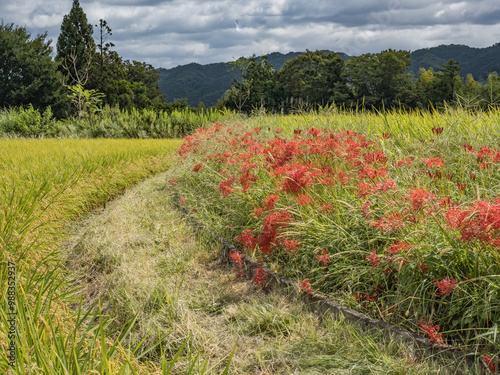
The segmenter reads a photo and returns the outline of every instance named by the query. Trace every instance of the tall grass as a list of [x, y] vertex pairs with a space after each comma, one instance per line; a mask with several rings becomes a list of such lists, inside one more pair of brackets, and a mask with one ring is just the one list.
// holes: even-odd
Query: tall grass
[[9, 137], [28, 137], [35, 138], [46, 137], [83, 138], [176, 138], [188, 135], [206, 123], [227, 120], [235, 117], [233, 112], [223, 112], [213, 109], [176, 109], [172, 111], [161, 111], [150, 109], [133, 109], [126, 111], [107, 106], [98, 112], [84, 116], [79, 120], [75, 118], [60, 120], [55, 120], [49, 107], [42, 113], [30, 107], [26, 108], [15, 108], [0, 110], [0, 136]]
[[[132, 358], [136, 348], [121, 348], [120, 341], [129, 333], [132, 321], [122, 327], [118, 339], [107, 329], [108, 321], [100, 315], [97, 307], [92, 311], [73, 311], [68, 308], [68, 303], [78, 304], [78, 294], [65, 274], [59, 247], [65, 228], [69, 221], [108, 200], [139, 180], [168, 168], [172, 161], [171, 154], [179, 141], [150, 140], [58, 140], [0, 139], [0, 287], [2, 291], [0, 305], [0, 372], [22, 374], [79, 374], [94, 371], [101, 373], [148, 373], [147, 366]], [[9, 265], [15, 264], [15, 337], [16, 353], [15, 366], [11, 369], [8, 355], [9, 335], [12, 301], [9, 297], [9, 288], [13, 281], [9, 274]], [[172, 366], [165, 359], [163, 373], [170, 373]]]
[[[380, 113], [334, 111], [284, 116], [264, 116], [252, 118], [240, 125], [218, 126], [200, 131], [187, 139], [179, 151], [184, 161], [178, 186], [184, 197], [202, 219], [225, 236], [240, 243], [241, 250], [270, 263], [272, 267], [303, 283], [304, 291], [309, 286], [376, 317], [396, 323], [433, 339], [462, 346], [467, 350], [500, 354], [500, 344], [495, 333], [500, 319], [498, 229], [498, 199], [500, 148], [500, 111], [472, 112], [449, 109], [441, 113], [396, 111]], [[277, 196], [272, 204], [270, 196]]]

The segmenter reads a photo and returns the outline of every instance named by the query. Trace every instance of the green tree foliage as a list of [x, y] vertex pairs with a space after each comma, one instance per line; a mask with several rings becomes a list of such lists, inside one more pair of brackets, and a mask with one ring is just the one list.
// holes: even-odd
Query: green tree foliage
[[282, 68], [277, 74], [277, 85], [279, 92], [278, 96], [281, 101], [282, 108], [286, 109], [294, 107], [293, 101], [305, 103], [309, 107], [316, 108], [319, 106], [325, 106], [337, 102], [344, 102], [349, 96], [344, 73], [344, 62], [335, 52], [327, 53], [323, 51], [307, 52], [296, 57], [286, 62]]
[[112, 31], [105, 20], [101, 19], [98, 26], [97, 44], [98, 52], [92, 61], [90, 68], [88, 87], [93, 90], [97, 90], [105, 95], [103, 103], [112, 106], [118, 106], [123, 109], [138, 108], [147, 108], [151, 107], [160, 108], [164, 105], [164, 100], [162, 94], [159, 90], [159, 72], [151, 65], [143, 62], [123, 60], [116, 51], [110, 49], [115, 45], [106, 41], [107, 37], [112, 35]]
[[[61, 26], [61, 32], [57, 41], [57, 59], [62, 62], [66, 61], [66, 64], [69, 70], [67, 73], [74, 77], [81, 74], [82, 70], [88, 69], [88, 63], [95, 52], [95, 45], [93, 39], [93, 29], [92, 25], [88, 23], [86, 15], [80, 5], [78, 0], [74, 0], [69, 14], [64, 16]], [[83, 82], [77, 82], [73, 79], [69, 81], [70, 86], [76, 83], [81, 84]], [[74, 57], [74, 64], [68, 62], [69, 57]]]
[[50, 45], [51, 41], [46, 39], [46, 33], [33, 38], [24, 27], [18, 27], [11, 24], [5, 24], [0, 23], [0, 107], [23, 106], [31, 105], [36, 109], [43, 109], [52, 105], [57, 115], [61, 115], [64, 108], [64, 98], [60, 81], [61, 77], [57, 71], [57, 67], [51, 57], [52, 49]]
[[410, 80], [409, 76], [405, 73], [411, 63], [410, 52], [402, 50], [398, 51], [389, 49], [376, 54], [366, 54], [349, 59], [346, 63], [346, 76], [353, 93], [354, 100], [358, 102], [362, 102], [369, 107], [385, 107], [398, 106], [400, 102], [407, 97], [402, 94], [407, 90]]

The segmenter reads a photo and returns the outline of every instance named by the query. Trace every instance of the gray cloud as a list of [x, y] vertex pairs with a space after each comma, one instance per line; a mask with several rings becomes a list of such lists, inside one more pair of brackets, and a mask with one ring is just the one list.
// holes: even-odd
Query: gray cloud
[[[443, 44], [465, 44], [476, 47], [488, 46], [500, 41], [500, 4], [484, 0], [453, 1], [449, 0], [430, 1], [389, 0], [385, 1], [359, 0], [355, 2], [314, 0], [187, 0], [79, 0], [90, 22], [95, 25], [101, 18], [106, 20], [114, 33], [108, 40], [116, 44], [115, 48], [124, 59], [145, 61], [157, 67], [171, 67], [192, 62], [205, 63], [227, 61], [240, 57], [277, 51], [281, 52], [329, 49], [354, 55], [391, 48], [411, 50]], [[10, 0], [0, 3], [0, 13], [4, 23], [14, 23], [26, 27], [34, 35], [47, 31], [50, 39], [56, 42], [63, 17], [71, 8], [72, 0]]]

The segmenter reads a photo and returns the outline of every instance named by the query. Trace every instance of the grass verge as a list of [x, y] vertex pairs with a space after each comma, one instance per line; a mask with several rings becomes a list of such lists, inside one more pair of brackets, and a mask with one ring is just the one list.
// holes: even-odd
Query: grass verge
[[292, 303], [280, 293], [265, 293], [254, 282], [239, 277], [231, 267], [221, 263], [218, 256], [220, 249], [207, 237], [195, 235], [169, 201], [170, 190], [163, 174], [139, 184], [108, 205], [104, 211], [92, 215], [76, 225], [74, 234], [69, 243], [71, 269], [79, 276], [88, 307], [101, 300], [103, 313], [114, 318], [113, 326], [119, 327], [132, 316], [138, 317], [126, 344], [133, 348], [142, 340], [149, 349], [156, 345], [156, 349], [146, 352], [137, 351], [137, 356], [149, 361], [149, 373], [160, 373], [161, 369], [153, 364], [172, 359], [181, 349], [184, 360], [175, 362], [176, 374], [191, 371], [219, 374], [225, 370], [232, 352], [229, 374], [340, 374], [344, 373], [433, 374], [446, 373], [447, 369], [428, 361], [420, 361], [402, 345], [394, 341], [385, 341], [382, 336], [366, 335], [355, 327], [327, 316], [320, 319], [300, 303]]

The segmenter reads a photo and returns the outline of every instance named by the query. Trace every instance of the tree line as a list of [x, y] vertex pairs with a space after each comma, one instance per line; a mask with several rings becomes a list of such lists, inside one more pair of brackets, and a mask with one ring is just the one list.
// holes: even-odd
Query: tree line
[[78, 0], [74, 0], [69, 14], [64, 16], [54, 58], [52, 56], [54, 52], [46, 33], [33, 38], [25, 27], [0, 23], [0, 108], [31, 106], [41, 111], [50, 106], [58, 119], [73, 116], [91, 116], [105, 105], [127, 109], [135, 108], [140, 109], [149, 108], [168, 109], [158, 85], [159, 73], [154, 67], [144, 62], [124, 60], [111, 48], [115, 45], [107, 41], [112, 32], [106, 21], [101, 19], [97, 25], [90, 25]]
[[407, 71], [411, 64], [410, 51], [389, 49], [375, 54], [369, 53], [353, 57], [345, 61], [335, 53], [322, 51], [308, 51], [286, 62], [279, 71], [274, 70], [272, 65], [268, 63], [266, 56], [261, 57], [241, 58], [231, 63], [239, 72], [239, 79], [234, 80], [230, 88], [217, 105], [247, 113], [260, 110], [276, 112], [285, 112], [323, 108], [334, 105], [349, 108], [358, 107], [382, 109], [403, 108], [435, 109], [447, 105], [458, 105], [472, 109], [483, 109], [500, 105], [500, 78], [496, 72], [490, 73], [485, 83], [475, 81], [470, 73], [464, 81], [460, 76], [461, 69], [458, 62], [451, 59], [437, 70], [420, 68], [417, 77]]

